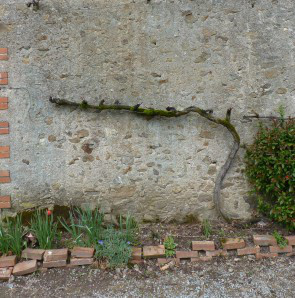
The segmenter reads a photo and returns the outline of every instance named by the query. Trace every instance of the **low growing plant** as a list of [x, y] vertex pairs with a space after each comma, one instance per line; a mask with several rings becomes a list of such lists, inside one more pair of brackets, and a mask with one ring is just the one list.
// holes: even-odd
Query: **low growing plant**
[[42, 249], [52, 249], [54, 246], [55, 242], [58, 238], [57, 229], [58, 223], [53, 221], [53, 216], [50, 212], [43, 210], [37, 210], [33, 216], [31, 222], [31, 229], [39, 243], [39, 247]]
[[171, 257], [175, 255], [177, 244], [175, 242], [173, 237], [171, 236], [167, 236], [164, 240], [165, 253], [166, 257]]
[[120, 215], [119, 220], [119, 229], [121, 233], [127, 242], [129, 242], [133, 244], [136, 242], [136, 233], [138, 230], [138, 225], [135, 219], [135, 218], [130, 215], [127, 215], [124, 221], [123, 216]]
[[95, 247], [96, 251], [95, 258], [105, 258], [108, 262], [110, 268], [120, 267], [127, 265], [132, 253], [130, 242], [126, 241], [125, 236], [121, 232], [116, 230], [112, 227], [109, 227], [104, 234], [104, 240], [100, 240], [96, 243]]
[[24, 233], [24, 228], [22, 224], [22, 219], [21, 215], [17, 215], [15, 219], [12, 220], [8, 220], [7, 225], [7, 235], [9, 247], [9, 251], [10, 249], [14, 255], [20, 256], [24, 245], [23, 239]]
[[284, 238], [284, 236], [279, 233], [280, 232], [275, 231], [274, 230], [273, 235], [275, 238], [279, 247], [282, 248], [286, 247], [288, 244], [288, 240]]
[[7, 254], [9, 250], [9, 241], [8, 236], [1, 222], [0, 225], [0, 252], [3, 254]]
[[246, 164], [246, 174], [253, 188], [253, 192], [258, 196], [258, 207], [261, 212], [277, 222], [282, 224], [291, 230], [295, 230], [295, 119], [284, 120], [284, 114], [281, 108], [280, 113], [282, 117], [278, 120], [274, 120], [271, 127], [267, 127], [261, 124], [253, 144], [247, 147], [245, 158]]

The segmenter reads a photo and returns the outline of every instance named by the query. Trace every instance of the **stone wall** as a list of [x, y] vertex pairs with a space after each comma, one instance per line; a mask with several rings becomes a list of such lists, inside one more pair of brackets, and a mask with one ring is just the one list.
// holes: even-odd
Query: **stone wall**
[[[195, 115], [174, 119], [157, 118], [150, 120], [124, 112], [106, 112], [98, 113], [58, 107], [48, 103], [49, 95], [79, 102], [85, 100], [94, 105], [103, 99], [112, 104], [116, 100], [128, 104], [142, 103], [143, 106], [164, 108], [169, 105], [181, 109], [193, 105], [207, 109], [212, 108], [217, 116], [223, 117], [228, 107], [233, 107], [232, 119], [244, 143], [250, 142], [256, 130], [256, 122], [245, 122], [242, 116], [253, 112], [268, 114], [276, 112], [280, 104], [284, 105], [289, 116], [295, 113], [294, 33], [295, 23], [295, 2], [291, 0], [190, 0], [177, 1], [143, 0], [41, 0], [40, 10], [34, 12], [24, 4], [29, 1], [0, 0], [0, 47], [9, 47], [9, 60], [0, 62], [0, 71], [9, 71], [9, 85], [1, 88], [1, 96], [9, 97], [9, 108], [7, 112], [0, 111], [2, 121], [9, 121], [11, 134], [0, 136], [0, 142], [11, 147], [10, 159], [1, 160], [1, 170], [10, 170], [11, 183], [1, 184], [1, 195], [11, 195], [13, 209], [8, 212], [39, 206], [78, 204], [97, 205], [108, 211], [131, 213], [141, 220], [181, 221], [216, 217], [212, 195], [216, 174], [224, 162], [233, 141], [227, 131]], [[225, 181], [222, 193], [222, 204], [228, 215], [235, 218], [246, 219], [252, 217], [247, 183], [242, 172], [244, 151], [240, 150], [239, 155]]]

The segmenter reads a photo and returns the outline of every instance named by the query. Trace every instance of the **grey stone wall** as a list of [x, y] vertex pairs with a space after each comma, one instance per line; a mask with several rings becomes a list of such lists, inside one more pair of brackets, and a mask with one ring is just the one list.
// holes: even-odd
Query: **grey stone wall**
[[[10, 61], [0, 63], [0, 70], [9, 72], [10, 81], [8, 88], [2, 88], [1, 95], [9, 96], [10, 106], [8, 112], [1, 112], [1, 119], [10, 121], [11, 133], [0, 137], [0, 143], [11, 145], [11, 159], [1, 161], [1, 170], [10, 169], [12, 182], [1, 186], [1, 195], [12, 195], [13, 211], [37, 206], [77, 204], [97, 205], [113, 212], [131, 213], [141, 220], [182, 221], [193, 217], [199, 219], [216, 217], [212, 195], [216, 174], [226, 159], [232, 140], [227, 131], [195, 115], [174, 119], [153, 119], [148, 121], [138, 116], [125, 113], [106, 112], [98, 113], [56, 107], [48, 102], [49, 95], [79, 102], [85, 100], [92, 104], [104, 99], [110, 103], [118, 100], [127, 104], [143, 103], [144, 106], [164, 108], [169, 105], [180, 109], [193, 105], [214, 109], [215, 115], [224, 116], [227, 108], [234, 107], [232, 118], [244, 142], [250, 142], [256, 130], [256, 123], [243, 122], [242, 116], [254, 110], [262, 114], [273, 114], [282, 103], [290, 116], [295, 114], [294, 34], [295, 26], [295, 2], [291, 0], [194, 0], [173, 1], [147, 0], [41, 0], [41, 9], [36, 13], [25, 6], [26, 1], [0, 0], [0, 47], [9, 47]], [[239, 155], [224, 184], [222, 202], [227, 214], [235, 218], [246, 219], [252, 216], [247, 183], [242, 172], [244, 151], [240, 150]]]

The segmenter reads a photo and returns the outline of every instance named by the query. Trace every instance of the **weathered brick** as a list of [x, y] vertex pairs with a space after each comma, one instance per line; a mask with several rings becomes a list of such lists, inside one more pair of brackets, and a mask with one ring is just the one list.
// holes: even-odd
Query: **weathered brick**
[[217, 257], [221, 256], [226, 257], [228, 256], [228, 252], [225, 250], [220, 249], [218, 250], [210, 251], [206, 251], [206, 256]]
[[42, 260], [45, 252], [46, 251], [42, 249], [38, 249], [26, 248], [26, 249], [22, 251], [22, 258], [29, 259], [38, 260]]
[[165, 256], [165, 249], [164, 245], [159, 245], [157, 246], [144, 246], [143, 249], [143, 257], [146, 258], [157, 258]]
[[37, 260], [29, 260], [31, 261], [27, 261], [19, 263], [15, 265], [13, 271], [13, 275], [15, 275], [17, 276], [29, 274], [35, 272], [37, 269]]
[[0, 122], [0, 135], [9, 134], [9, 122], [5, 121], [1, 121], [3, 122]]
[[135, 264], [133, 265], [138, 264], [143, 264], [144, 262], [144, 260], [142, 259], [132, 259], [128, 262], [131, 264]]
[[93, 258], [71, 258], [70, 261], [70, 265], [77, 266], [85, 265], [89, 265], [93, 264], [94, 260]]
[[74, 258], [92, 258], [94, 254], [94, 248], [82, 247], [74, 247], [71, 251], [71, 256]]
[[57, 261], [67, 260], [68, 254], [68, 249], [53, 249], [51, 250], [46, 250], [44, 254], [44, 262], [48, 262]]
[[8, 77], [8, 72], [0, 72], [0, 79], [7, 79]]
[[0, 209], [9, 208], [11, 208], [11, 197], [9, 196], [0, 196]]
[[8, 59], [8, 55], [0, 55], [0, 61], [7, 61]]
[[0, 97], [0, 110], [4, 110], [8, 109], [8, 97]]
[[253, 235], [253, 241], [255, 245], [263, 246], [276, 245], [277, 245], [277, 243], [274, 236], [270, 235]]
[[0, 268], [9, 267], [13, 267], [16, 263], [16, 259], [17, 259], [15, 255], [13, 256], [4, 256], [0, 258]]
[[282, 248], [278, 246], [270, 246], [270, 252], [273, 253], [291, 253], [292, 251], [292, 246], [290, 245], [288, 246], [284, 246], [286, 247]]
[[0, 85], [8, 85], [8, 79], [0, 79]]
[[0, 48], [0, 55], [7, 55], [8, 53], [8, 48]]
[[0, 280], [3, 281], [8, 281], [11, 276], [12, 272], [12, 268], [0, 268]]
[[201, 250], [208, 251], [213, 251], [215, 250], [215, 246], [214, 241], [192, 241], [192, 250], [199, 250], [197, 251]]
[[212, 260], [212, 256], [200, 256], [202, 257], [195, 258], [191, 258], [191, 262], [203, 262], [210, 261]]
[[295, 252], [290, 252], [292, 253], [287, 253], [286, 256], [290, 257], [295, 256]]
[[199, 257], [199, 255], [198, 251], [176, 251], [176, 258], [180, 259], [184, 259], [197, 258]]
[[288, 240], [288, 244], [291, 245], [295, 246], [295, 235], [291, 236], [288, 236], [284, 237]]
[[255, 254], [260, 252], [260, 247], [258, 246], [254, 246], [256, 247], [247, 247], [239, 249], [237, 249], [237, 255], [242, 256], [242, 255], [246, 255]]
[[0, 146], [0, 159], [9, 158], [10, 156], [10, 146]]
[[223, 239], [221, 243], [222, 243], [223, 248], [229, 250], [234, 249], [238, 249], [246, 247], [244, 246], [246, 245], [244, 240], [240, 238], [226, 238], [224, 239]]
[[43, 267], [46, 268], [63, 267], [67, 266], [67, 261], [65, 260], [56, 260], [58, 261], [53, 261], [45, 262], [44, 260], [43, 265]]
[[140, 247], [132, 247], [132, 256], [131, 254], [132, 259], [136, 259], [140, 260], [142, 257], [142, 248]]
[[274, 258], [279, 256], [278, 255], [277, 253], [257, 253], [256, 255], [256, 259], [270, 258]]

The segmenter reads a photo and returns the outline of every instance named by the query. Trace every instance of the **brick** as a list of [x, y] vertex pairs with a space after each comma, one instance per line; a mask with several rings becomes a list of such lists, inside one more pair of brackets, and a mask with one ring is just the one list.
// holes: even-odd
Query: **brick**
[[8, 79], [0, 79], [0, 85], [8, 85]]
[[295, 247], [295, 235], [291, 236], [288, 236], [284, 237], [288, 240], [288, 244], [290, 245], [294, 245]]
[[202, 262], [211, 261], [213, 259], [212, 256], [200, 256], [202, 257], [195, 258], [191, 258], [191, 262]]
[[140, 247], [132, 247], [132, 256], [131, 254], [132, 259], [135, 259], [140, 260], [142, 257], [142, 248]]
[[7, 79], [8, 77], [8, 73], [6, 72], [0, 72], [0, 79]]
[[82, 247], [74, 247], [71, 251], [71, 256], [74, 258], [92, 258], [94, 254], [94, 248]]
[[45, 262], [44, 260], [43, 265], [43, 267], [46, 268], [63, 267], [67, 266], [67, 261], [65, 260], [56, 260], [58, 261], [53, 261]]
[[0, 61], [7, 61], [8, 59], [8, 55], [0, 55]]
[[133, 265], [138, 264], [143, 264], [144, 262], [144, 260], [142, 259], [133, 259], [128, 262], [131, 264], [135, 264]]
[[27, 259], [38, 260], [42, 260], [45, 252], [46, 251], [42, 249], [38, 249], [26, 248], [26, 249], [22, 251], [22, 253], [21, 257]]
[[12, 256], [4, 256], [0, 258], [0, 268], [9, 267], [13, 267], [16, 263], [16, 256], [14, 255]]
[[9, 171], [5, 170], [1, 171], [0, 172], [0, 183], [9, 183], [11, 182], [10, 173]]
[[9, 196], [0, 196], [0, 209], [9, 208], [11, 208], [11, 197]]
[[192, 241], [192, 250], [199, 250], [197, 251], [201, 250], [208, 251], [213, 251], [215, 250], [215, 246], [214, 241]]
[[16, 264], [13, 269], [13, 275], [19, 276], [29, 274], [35, 272], [37, 269], [37, 260], [29, 260], [31, 261], [27, 261]]
[[8, 48], [0, 48], [0, 55], [7, 55], [8, 53]]
[[85, 265], [89, 265], [93, 264], [94, 260], [93, 258], [71, 258], [70, 261], [70, 265], [77, 266]]
[[4, 110], [8, 109], [8, 97], [0, 97], [0, 110]]
[[7, 122], [0, 122], [0, 135], [7, 134], [9, 134], [9, 123]]
[[270, 246], [270, 252], [273, 253], [291, 253], [292, 251], [292, 246], [290, 245], [288, 246], [284, 246], [286, 247], [282, 248], [278, 246]]
[[287, 253], [286, 256], [289, 257], [295, 256], [295, 252], [290, 252], [292, 253]]
[[274, 236], [268, 235], [253, 235], [253, 241], [255, 245], [263, 246], [276, 245], [277, 245], [277, 243]]
[[216, 257], [223, 256], [221, 257], [226, 257], [228, 256], [228, 252], [225, 250], [220, 249], [218, 250], [210, 251], [206, 251], [206, 256]]
[[244, 240], [240, 238], [226, 238], [221, 242], [224, 249], [230, 250], [233, 249], [238, 249], [246, 247], [244, 246], [246, 245]]
[[11, 157], [10, 156], [10, 146], [0, 146], [0, 159], [7, 158]]
[[53, 249], [51, 250], [46, 250], [44, 254], [44, 263], [47, 262], [57, 261], [61, 261], [65, 260], [66, 262], [68, 255], [68, 249]]
[[279, 256], [278, 255], [277, 253], [257, 253], [256, 255], [256, 259], [270, 258], [274, 258]]
[[258, 246], [254, 246], [256, 247], [247, 247], [239, 249], [237, 249], [237, 255], [239, 256], [248, 255], [255, 254], [260, 252], [260, 247]]
[[176, 258], [180, 259], [184, 259], [197, 258], [199, 257], [199, 255], [198, 251], [176, 251]]
[[156, 246], [144, 246], [143, 249], [143, 257], [146, 258], [153, 258], [164, 257], [165, 255], [165, 249], [164, 245], [160, 245]]
[[8, 281], [10, 279], [12, 272], [12, 268], [0, 268], [0, 280], [3, 281]]

